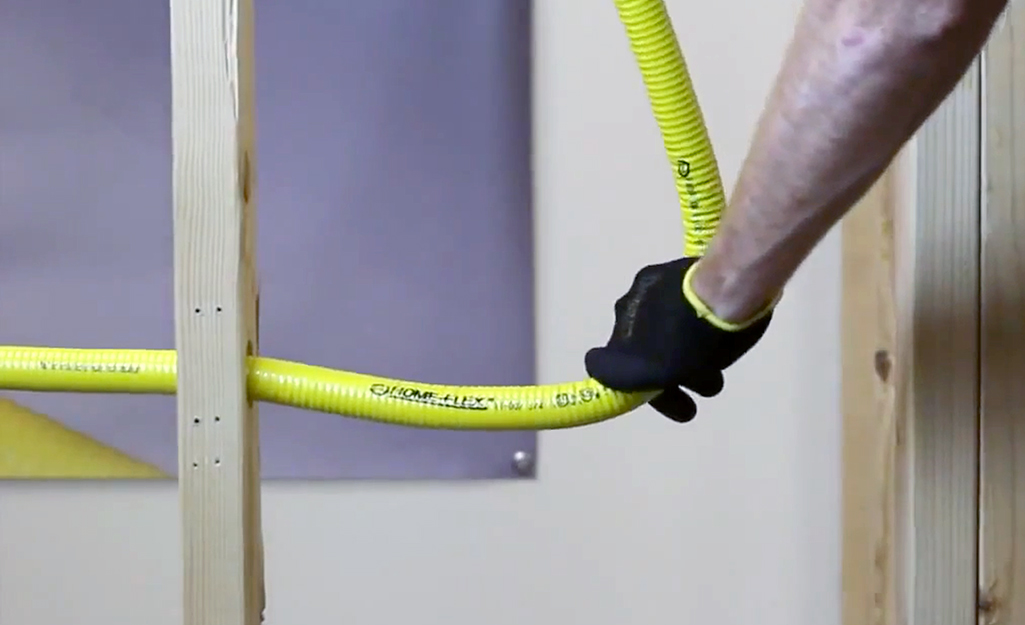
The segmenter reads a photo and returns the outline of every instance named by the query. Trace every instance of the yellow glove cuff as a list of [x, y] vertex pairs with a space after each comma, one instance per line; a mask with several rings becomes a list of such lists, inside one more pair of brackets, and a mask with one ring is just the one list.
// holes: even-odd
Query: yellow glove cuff
[[776, 297], [763, 309], [746, 321], [739, 323], [728, 322], [716, 316], [709, 306], [699, 298], [692, 288], [692, 276], [695, 269], [700, 264], [700, 260], [691, 265], [684, 275], [682, 288], [684, 296], [694, 309], [698, 316], [719, 329], [730, 332], [737, 332], [746, 329], [771, 313], [780, 298], [781, 294]]

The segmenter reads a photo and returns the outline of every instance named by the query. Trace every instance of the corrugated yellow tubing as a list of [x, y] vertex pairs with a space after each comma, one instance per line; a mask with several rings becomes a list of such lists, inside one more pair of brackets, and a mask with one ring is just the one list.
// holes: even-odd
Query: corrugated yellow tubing
[[616, 4], [645, 84], [653, 113], [660, 128], [667, 156], [674, 173], [684, 229], [684, 255], [691, 257], [702, 255], [715, 232], [726, 203], [721, 177], [704, 121], [678, 41], [662, 0], [616, 0]]
[[[254, 356], [250, 361], [248, 383], [250, 396], [257, 400], [382, 422], [427, 428], [487, 430], [568, 428], [598, 422], [629, 412], [650, 399], [652, 394], [626, 394], [608, 390], [593, 380], [541, 386], [485, 387], [447, 386], [391, 379]], [[700, 256], [717, 226], [725, 199], [718, 169], [680, 48], [662, 0], [615, 0], [643, 78], [677, 186], [685, 235], [685, 255]], [[42, 347], [0, 347], [0, 388], [39, 391], [169, 394], [176, 392], [176, 353], [172, 350], [69, 349]], [[6, 437], [18, 434], [0, 430]]]

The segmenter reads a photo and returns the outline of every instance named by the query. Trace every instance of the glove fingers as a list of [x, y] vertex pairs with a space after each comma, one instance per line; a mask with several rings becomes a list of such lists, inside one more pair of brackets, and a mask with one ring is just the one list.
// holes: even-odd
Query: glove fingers
[[658, 412], [672, 420], [681, 423], [687, 423], [695, 418], [697, 411], [697, 406], [691, 397], [683, 390], [675, 386], [668, 388], [649, 402], [650, 406]]
[[722, 372], [711, 370], [692, 375], [685, 376], [679, 381], [679, 385], [705, 398], [710, 398], [719, 394], [724, 389], [724, 378]]
[[585, 356], [585, 368], [589, 376], [608, 388], [625, 392], [631, 392], [664, 388], [673, 384], [667, 380], [665, 367], [639, 356], [608, 347], [597, 347], [588, 351]]

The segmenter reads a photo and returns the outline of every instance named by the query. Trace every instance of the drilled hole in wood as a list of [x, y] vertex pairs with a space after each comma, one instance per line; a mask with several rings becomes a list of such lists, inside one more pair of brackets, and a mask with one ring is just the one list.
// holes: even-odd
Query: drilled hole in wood
[[200, 423], [201, 419], [197, 416], [198, 417], [194, 417], [193, 422], [196, 426], [197, 425]]
[[[252, 341], [247, 341], [246, 352], [247, 360], [254, 355], [254, 346]], [[249, 408], [252, 408], [254, 404], [252, 396], [247, 393], [247, 404]]]

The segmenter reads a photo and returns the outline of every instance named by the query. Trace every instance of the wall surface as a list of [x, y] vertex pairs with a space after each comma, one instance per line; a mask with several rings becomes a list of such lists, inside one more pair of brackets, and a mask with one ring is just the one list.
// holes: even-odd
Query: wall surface
[[[665, 422], [646, 408], [602, 426], [542, 435], [540, 477], [536, 482], [441, 484], [272, 484], [264, 490], [270, 624], [294, 625], [319, 623], [501, 625], [714, 623], [728, 625], [827, 625], [839, 623], [839, 239], [834, 232], [794, 280], [764, 343], [731, 371], [723, 397], [703, 404], [700, 419], [685, 428]], [[681, 244], [673, 187], [639, 79], [612, 4], [551, 0], [536, 3], [536, 148], [539, 371], [543, 382], [581, 377], [583, 352], [610, 331], [612, 305], [641, 265], [678, 256]], [[127, 623], [170, 625], [180, 623], [178, 502], [172, 485], [48, 484], [0, 486], [0, 625], [117, 625]], [[729, 186], [732, 182], [791, 29], [798, 2], [669, 0]]]
[[[380, 376], [445, 384], [531, 384], [535, 380], [530, 152], [530, 5], [520, 0], [465, 0], [437, 6], [417, 0], [378, 0], [358, 4], [292, 0], [257, 7], [257, 223], [261, 353], [268, 356]], [[0, 9], [0, 220], [1, 343], [77, 347], [172, 348], [174, 344], [172, 240], [170, 22], [168, 1], [108, 0], [2, 0]], [[536, 433], [414, 430], [270, 404], [260, 408], [263, 476], [272, 479], [494, 478], [515, 476], [512, 459], [517, 451], [534, 452]], [[169, 396], [3, 392], [5, 398], [171, 475], [177, 472], [175, 400]], [[29, 438], [23, 436], [12, 454], [0, 453], [0, 477], [26, 470], [12, 456], [32, 457]], [[12, 421], [0, 404], [0, 425]]]

